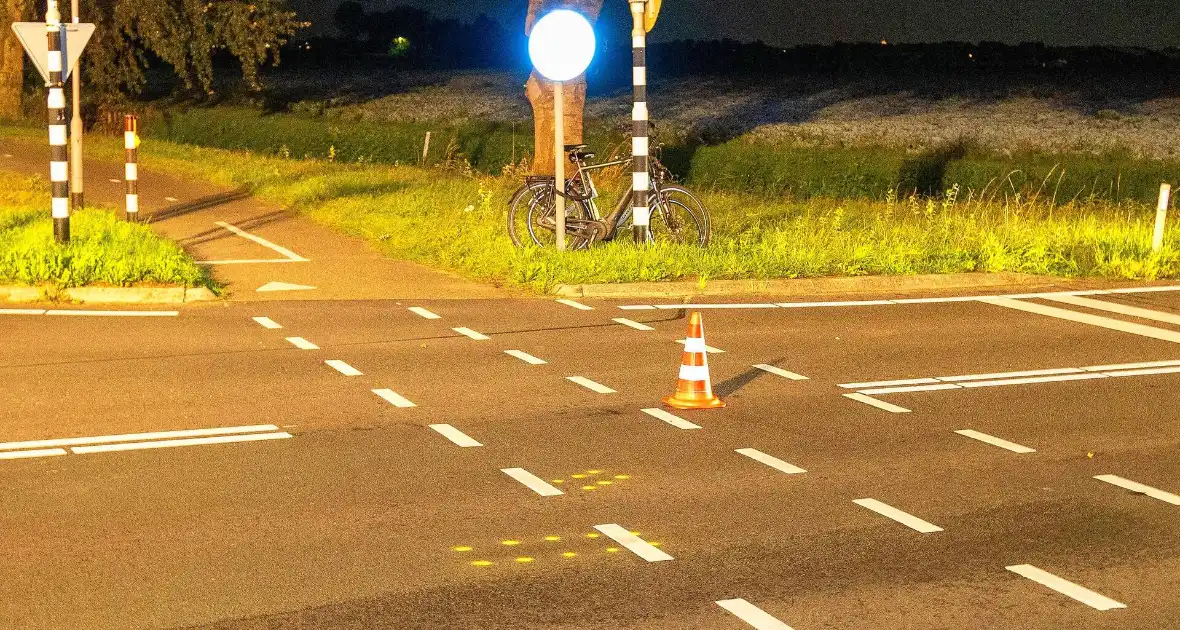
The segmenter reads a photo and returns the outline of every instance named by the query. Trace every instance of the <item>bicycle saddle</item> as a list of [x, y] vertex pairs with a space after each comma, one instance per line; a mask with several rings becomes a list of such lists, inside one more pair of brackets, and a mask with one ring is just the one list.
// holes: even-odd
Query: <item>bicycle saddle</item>
[[569, 145], [565, 146], [565, 150], [569, 153], [569, 158], [571, 162], [586, 161], [596, 158], [596, 154], [592, 152], [586, 151], [587, 145], [583, 144], [578, 144], [576, 145]]

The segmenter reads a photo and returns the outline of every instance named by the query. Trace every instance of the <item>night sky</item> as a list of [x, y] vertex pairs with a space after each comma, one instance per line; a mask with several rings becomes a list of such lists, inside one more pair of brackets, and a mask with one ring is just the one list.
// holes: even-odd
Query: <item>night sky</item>
[[[930, 41], [1043, 41], [1050, 44], [1119, 45], [1159, 47], [1180, 46], [1180, 3], [1176, 0], [665, 0], [661, 22], [652, 36], [656, 40], [716, 38], [763, 41], [775, 45], [845, 41], [875, 41], [886, 39], [897, 42]], [[522, 23], [526, 0], [370, 0], [364, 3], [376, 9], [399, 4], [420, 6], [437, 14], [470, 20], [483, 11], [507, 23]], [[331, 27], [336, 0], [290, 0], [300, 13], [317, 24], [316, 32]], [[623, 5], [625, 0], [606, 0]]]

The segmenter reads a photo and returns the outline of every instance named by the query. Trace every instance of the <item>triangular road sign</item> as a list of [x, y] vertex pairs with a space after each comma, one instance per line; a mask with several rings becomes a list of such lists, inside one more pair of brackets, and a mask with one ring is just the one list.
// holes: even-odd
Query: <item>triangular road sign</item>
[[270, 282], [256, 289], [257, 292], [299, 291], [314, 290], [318, 287], [278, 282]]
[[[42, 22], [17, 22], [12, 24], [13, 29], [25, 50], [47, 83], [50, 79], [47, 69], [48, 57], [48, 44], [47, 25]], [[67, 57], [67, 64], [64, 70], [63, 79], [68, 78], [86, 46], [95, 32], [95, 25], [90, 23], [65, 23], [65, 46]]]

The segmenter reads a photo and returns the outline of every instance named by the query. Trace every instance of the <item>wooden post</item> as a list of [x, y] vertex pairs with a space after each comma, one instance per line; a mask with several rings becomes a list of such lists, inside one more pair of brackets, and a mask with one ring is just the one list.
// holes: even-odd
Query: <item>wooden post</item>
[[1167, 214], [1168, 207], [1170, 203], [1170, 198], [1171, 188], [1170, 184], [1165, 183], [1161, 185], [1158, 204], [1153, 238], [1152, 251], [1156, 253], [1161, 251], [1163, 247]]

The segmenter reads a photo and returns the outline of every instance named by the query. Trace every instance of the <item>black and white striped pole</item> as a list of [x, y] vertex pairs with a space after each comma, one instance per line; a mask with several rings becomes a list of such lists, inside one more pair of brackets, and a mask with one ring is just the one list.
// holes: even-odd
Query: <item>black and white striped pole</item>
[[138, 222], [139, 214], [137, 150], [140, 143], [138, 132], [138, 120], [135, 115], [129, 114], [125, 116], [125, 168], [126, 196], [125, 217], [128, 222]]
[[648, 243], [650, 228], [649, 192], [651, 187], [649, 172], [649, 113], [647, 103], [646, 46], [647, 20], [646, 16], [648, 0], [629, 0], [633, 23], [632, 42], [633, 46], [633, 82], [634, 90], [632, 115], [633, 125], [633, 177], [632, 212], [634, 239], [636, 243]]
[[55, 240], [59, 243], [68, 243], [70, 239], [69, 208], [69, 185], [68, 128], [63, 77], [66, 56], [64, 31], [56, 0], [49, 0], [46, 21], [48, 37], [48, 56], [47, 60], [48, 82], [48, 117], [50, 146], [51, 150], [50, 175], [52, 190], [52, 213]]

